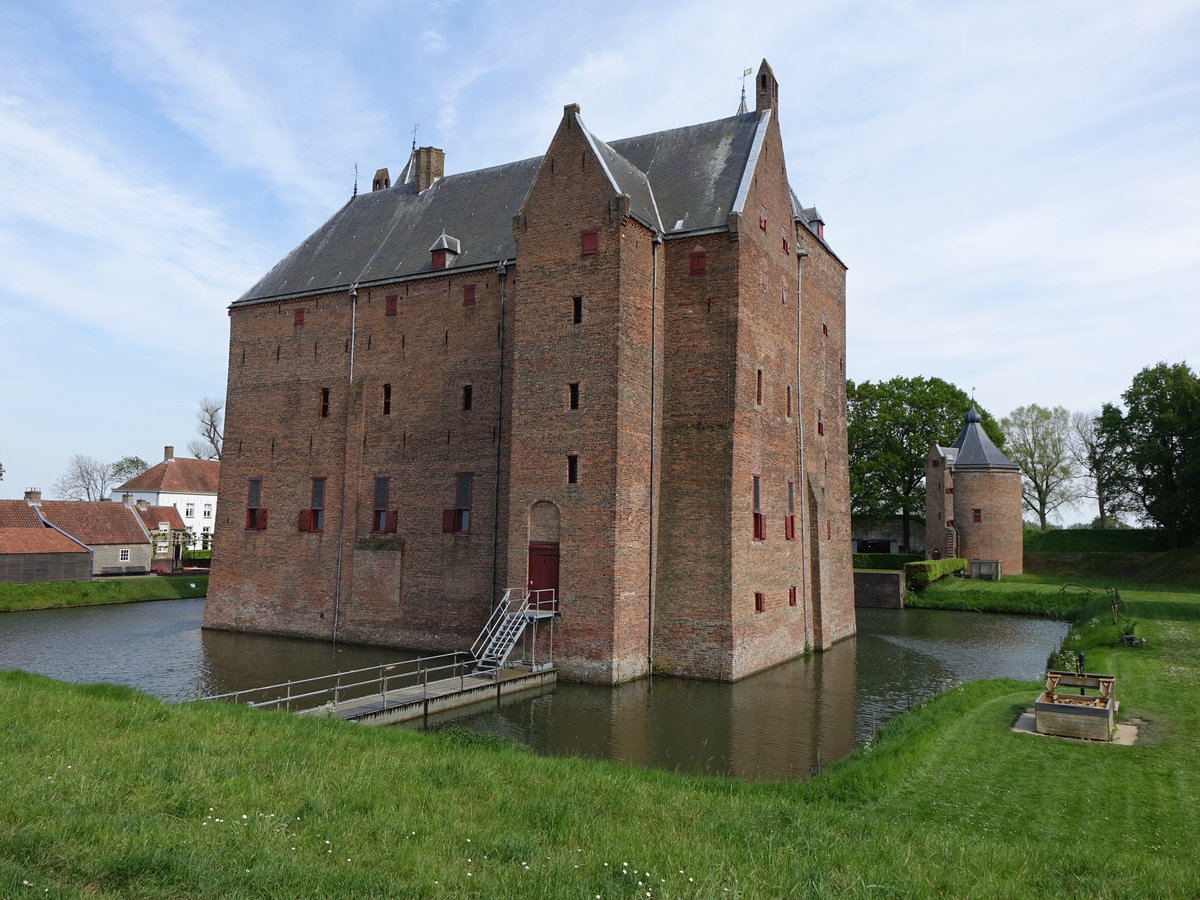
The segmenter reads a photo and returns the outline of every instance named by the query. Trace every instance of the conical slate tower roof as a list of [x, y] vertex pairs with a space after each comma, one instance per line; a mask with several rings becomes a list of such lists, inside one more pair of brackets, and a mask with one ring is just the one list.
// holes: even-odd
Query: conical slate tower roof
[[955, 469], [1004, 469], [1016, 470], [1020, 468], [1006, 457], [994, 444], [983, 429], [980, 415], [972, 401], [965, 420], [965, 425], [952, 445], [957, 451], [953, 464]]

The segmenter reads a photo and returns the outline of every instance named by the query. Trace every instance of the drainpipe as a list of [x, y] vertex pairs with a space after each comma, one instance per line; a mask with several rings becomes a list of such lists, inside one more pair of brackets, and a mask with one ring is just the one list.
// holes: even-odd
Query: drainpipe
[[804, 432], [805, 410], [802, 387], [802, 295], [803, 259], [809, 254], [797, 239], [796, 246], [797, 282], [796, 305], [797, 339], [796, 350], [797, 398], [797, 427], [796, 431], [798, 470], [797, 482], [800, 489], [801, 571], [801, 591], [804, 637], [807, 648], [809, 636], [808, 604], [810, 589], [806, 563], [808, 554], [811, 550], [806, 518], [808, 490], [804, 456]]
[[[347, 434], [346, 447], [343, 462], [343, 478], [342, 489], [339, 493], [338, 522], [339, 521], [334, 594], [334, 605], [331, 640], [336, 643], [338, 633], [344, 557], [345, 516], [347, 487], [350, 478], [349, 465], [349, 451], [350, 443]], [[354, 364], [356, 325], [357, 283], [350, 285], [348, 293], [351, 315], [351, 325], [349, 339], [348, 384], [349, 386], [345, 411], [345, 426], [348, 431], [354, 372]]]
[[655, 538], [655, 502], [656, 404], [657, 400], [656, 385], [657, 363], [657, 294], [658, 254], [664, 238], [656, 230], [652, 240], [652, 331], [650, 377], [650, 429], [649, 516], [648, 604], [647, 662], [649, 675], [653, 673], [654, 632], [655, 624]]
[[490, 607], [499, 589], [497, 582], [499, 525], [499, 492], [501, 473], [501, 455], [503, 428], [503, 405], [505, 382], [505, 336], [506, 260], [502, 260], [496, 270], [499, 289], [498, 337], [499, 345], [499, 364], [495, 451], [495, 476], [493, 522], [492, 569], [493, 598], [488, 599]]

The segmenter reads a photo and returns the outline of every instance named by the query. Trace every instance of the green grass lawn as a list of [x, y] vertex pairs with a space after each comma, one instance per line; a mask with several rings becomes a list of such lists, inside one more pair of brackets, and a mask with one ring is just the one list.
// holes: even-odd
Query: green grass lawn
[[129, 577], [99, 579], [85, 582], [51, 582], [27, 584], [0, 583], [0, 612], [52, 608], [56, 608], [206, 596], [208, 577], [207, 572], [177, 576]]
[[[543, 758], [487, 736], [461, 731], [436, 736], [208, 704], [168, 705], [123, 688], [70, 686], [19, 673], [0, 676], [0, 895], [66, 897], [692, 898], [871, 897], [1195, 897], [1200, 895], [1200, 767], [1194, 757], [1200, 742], [1200, 590], [1122, 587], [1127, 612], [1149, 644], [1144, 649], [1088, 646], [1088, 669], [1116, 674], [1122, 717], [1144, 720], [1137, 744], [1125, 747], [1013, 734], [1011, 724], [1038, 694], [1037, 682], [991, 681], [963, 685], [919, 706], [883, 728], [871, 744], [809, 782], [753, 784], [659, 772], [593, 760]], [[1098, 625], [1084, 618], [1079, 634], [1099, 635]]]

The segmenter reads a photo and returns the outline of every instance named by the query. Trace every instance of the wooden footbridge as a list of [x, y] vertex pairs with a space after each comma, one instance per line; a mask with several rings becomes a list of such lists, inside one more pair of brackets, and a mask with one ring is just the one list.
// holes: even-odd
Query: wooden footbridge
[[[438, 712], [487, 701], [497, 701], [505, 695], [553, 684], [557, 678], [553, 663], [553, 620], [556, 604], [553, 590], [520, 595], [508, 588], [470, 651], [460, 651], [199, 698], [248, 705], [256, 708], [284, 710], [303, 715], [339, 718], [364, 724], [383, 725], [423, 718]], [[539, 624], [549, 628], [548, 652], [537, 658]], [[513, 659], [520, 643], [520, 654]]]

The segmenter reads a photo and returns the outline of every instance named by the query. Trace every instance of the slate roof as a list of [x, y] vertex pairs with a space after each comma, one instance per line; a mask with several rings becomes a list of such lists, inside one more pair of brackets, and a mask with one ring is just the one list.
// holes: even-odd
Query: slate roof
[[122, 503], [81, 501], [42, 501], [41, 515], [55, 526], [88, 546], [107, 545], [136, 545], [148, 543], [149, 539], [140, 526], [134, 513]]
[[152, 505], [147, 505], [144, 509], [139, 506], [131, 507], [141, 519], [144, 526], [151, 531], [158, 531], [160, 523], [166, 522], [171, 530], [180, 531], [186, 530], [186, 526], [176, 507], [172, 506]]
[[[444, 232], [460, 240], [461, 250], [447, 271], [494, 264], [517, 257], [511, 217], [519, 212], [541, 164], [542, 156], [490, 168], [443, 177], [419, 194], [410, 180], [411, 159], [399, 181], [391, 188], [355, 196], [237, 300], [234, 305], [346, 289], [432, 272], [429, 246]], [[726, 227], [761, 124], [768, 110], [609, 142], [591, 137], [617, 188], [630, 196], [630, 214], [670, 236]]]
[[966, 415], [964, 426], [952, 446], [957, 451], [952, 463], [954, 469], [1020, 469], [995, 446], [982, 427], [980, 415], [973, 402]]
[[218, 489], [220, 465], [218, 460], [202, 460], [176, 457], [157, 464], [115, 489], [118, 496], [121, 491], [141, 491], [216, 494]]
[[24, 500], [0, 500], [0, 527], [6, 528], [21, 527], [44, 527], [35, 510]]
[[38, 527], [12, 527], [0, 526], [0, 554], [65, 553], [88, 553], [87, 548], [52, 528], [46, 527], [39, 522]]

